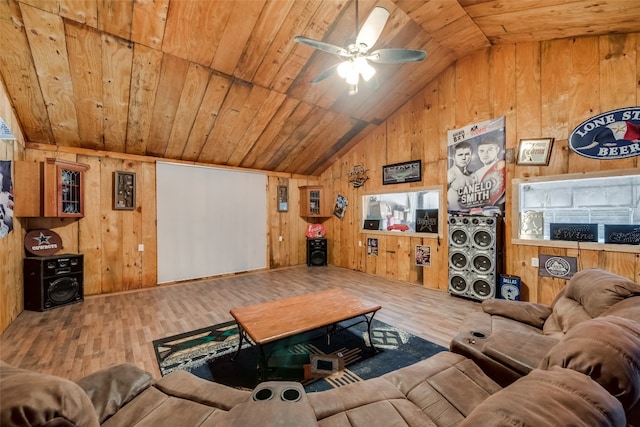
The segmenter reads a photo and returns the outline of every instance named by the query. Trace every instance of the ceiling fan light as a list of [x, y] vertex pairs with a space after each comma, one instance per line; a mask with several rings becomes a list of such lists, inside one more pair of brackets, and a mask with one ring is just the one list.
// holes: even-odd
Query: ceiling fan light
[[346, 79], [349, 74], [351, 67], [352, 69], [352, 65], [351, 61], [345, 61], [341, 63], [340, 63], [337, 68], [337, 72], [340, 77]]
[[358, 67], [353, 63], [351, 63], [351, 68], [350, 66], [349, 71], [346, 78], [348, 84], [353, 85], [357, 85], [359, 80], [360, 80], [360, 74], [358, 71]]
[[356, 59], [356, 65], [362, 77], [365, 81], [369, 81], [375, 74], [376, 72], [375, 68], [370, 65], [366, 60], [365, 58], [360, 58]]

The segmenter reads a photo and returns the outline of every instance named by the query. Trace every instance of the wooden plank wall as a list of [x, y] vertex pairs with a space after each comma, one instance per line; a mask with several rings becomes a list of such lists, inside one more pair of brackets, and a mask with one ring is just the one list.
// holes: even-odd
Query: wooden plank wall
[[[0, 146], [0, 159], [13, 159], [40, 162], [51, 156], [87, 164], [91, 167], [85, 174], [85, 216], [80, 219], [40, 218], [18, 218], [16, 230], [8, 238], [0, 239], [0, 276], [2, 280], [0, 290], [0, 332], [4, 331], [23, 310], [23, 285], [22, 262], [24, 257], [23, 240], [26, 231], [41, 228], [53, 230], [61, 236], [64, 248], [58, 253], [81, 253], [85, 254], [84, 285], [85, 295], [105, 294], [157, 286], [157, 256], [155, 177], [155, 159], [147, 157], [98, 152], [82, 149], [55, 149], [55, 147], [31, 145], [18, 156], [13, 156], [8, 143]], [[298, 204], [299, 199], [298, 186], [317, 183], [317, 178], [284, 174], [268, 174], [268, 210], [268, 268], [284, 267], [306, 263], [304, 234], [307, 224], [299, 215]], [[113, 175], [115, 171], [135, 171], [137, 180], [136, 205], [134, 211], [113, 209]], [[289, 185], [289, 211], [277, 212], [277, 185]], [[35, 191], [35, 182], [15, 183], [16, 191]], [[144, 244], [144, 251], [138, 252], [139, 243]]]
[[[23, 302], [22, 271], [23, 245], [23, 239], [24, 233], [22, 223], [14, 217], [13, 226], [13, 231], [3, 238], [0, 238], [0, 333], [22, 312]], [[15, 136], [17, 140], [0, 140], [0, 160], [21, 160], [24, 153], [24, 139], [12, 109], [8, 101], [4, 85], [0, 85], [0, 116]]]
[[[379, 238], [379, 256], [366, 255], [366, 234], [360, 233], [362, 195], [395, 189], [406, 191], [417, 185], [440, 185], [446, 191], [447, 130], [502, 116], [506, 116], [506, 149], [515, 150], [521, 138], [554, 137], [555, 141], [549, 166], [537, 167], [516, 166], [512, 160], [507, 167], [507, 213], [512, 212], [510, 180], [523, 177], [561, 175], [568, 173], [638, 168], [639, 157], [618, 160], [598, 161], [579, 156], [569, 150], [567, 139], [574, 127], [587, 118], [612, 109], [639, 105], [640, 99], [640, 33], [505, 45], [483, 50], [459, 60], [355, 147], [321, 176], [321, 182], [333, 196], [341, 194], [348, 199], [349, 205], [344, 220], [333, 218], [327, 222], [331, 264], [444, 290], [448, 287], [448, 254], [446, 229], [441, 239], [425, 239], [395, 235], [375, 236]], [[505, 273], [522, 276], [522, 299], [549, 303], [567, 281], [558, 279], [538, 277], [538, 268], [531, 267], [529, 260], [541, 254], [578, 256], [579, 268], [603, 268], [640, 282], [640, 256], [636, 253], [615, 252], [515, 245], [510, 242], [512, 218], [506, 217]], [[417, 159], [423, 160], [423, 182], [383, 187], [380, 173], [383, 165]], [[347, 176], [354, 164], [362, 164], [369, 169], [370, 180], [362, 187], [354, 189], [347, 183]], [[414, 267], [414, 249], [416, 244], [430, 245], [432, 253], [432, 267]]]
[[[546, 167], [523, 167], [508, 163], [508, 180], [530, 176], [545, 176], [586, 171], [638, 168], [638, 158], [610, 161], [589, 160], [569, 152], [566, 139], [574, 126], [589, 117], [610, 109], [638, 105], [640, 94], [637, 82], [640, 75], [639, 34], [498, 46], [466, 57], [450, 67], [388, 120], [373, 130], [346, 155], [339, 159], [319, 178], [272, 173], [268, 181], [269, 207], [268, 266], [274, 268], [303, 264], [306, 260], [304, 232], [307, 224], [298, 213], [298, 186], [322, 183], [333, 201], [340, 193], [350, 202], [343, 220], [333, 217], [323, 222], [328, 231], [330, 264], [443, 290], [447, 288], [448, 251], [446, 233], [439, 238], [426, 239], [396, 235], [379, 236], [379, 256], [366, 256], [366, 236], [360, 233], [361, 195], [382, 190], [405, 189], [425, 185], [445, 185], [447, 131], [470, 123], [506, 115], [507, 149], [515, 149], [518, 139], [545, 136], [556, 137], [550, 165]], [[15, 232], [8, 238], [0, 239], [0, 331], [4, 330], [22, 310], [22, 260], [24, 256], [22, 241], [25, 230], [42, 227], [54, 229], [63, 239], [66, 252], [85, 254], [85, 293], [90, 295], [156, 286], [155, 168], [153, 158], [78, 149], [57, 150], [49, 145], [23, 150], [21, 137], [16, 144], [0, 143], [0, 159], [41, 161], [46, 157], [59, 157], [91, 165], [85, 181], [86, 216], [81, 219], [17, 219]], [[537, 277], [537, 269], [528, 265], [527, 260], [541, 253], [578, 256], [581, 268], [602, 267], [640, 282], [640, 263], [638, 254], [511, 245], [506, 241], [506, 272], [523, 277], [523, 299], [548, 303], [564, 284], [562, 280]], [[135, 171], [138, 181], [135, 211], [116, 211], [112, 209], [112, 175], [115, 170]], [[423, 160], [423, 182], [382, 187], [381, 169], [382, 165], [415, 159]], [[369, 169], [369, 182], [355, 190], [347, 181], [348, 173], [357, 162]], [[414, 266], [413, 253], [416, 244], [430, 245], [432, 252], [432, 267], [424, 268]], [[277, 184], [289, 185], [289, 211], [277, 212]], [[0, 113], [13, 130], [18, 128], [5, 95], [0, 93]], [[507, 213], [511, 210], [510, 186], [508, 188]], [[138, 243], [144, 243], [145, 252], [137, 252]], [[508, 220], [506, 235], [512, 233]]]

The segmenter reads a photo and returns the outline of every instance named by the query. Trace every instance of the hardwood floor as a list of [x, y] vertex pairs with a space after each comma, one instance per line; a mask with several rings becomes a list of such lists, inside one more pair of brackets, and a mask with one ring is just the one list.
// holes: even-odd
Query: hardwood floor
[[479, 303], [451, 296], [445, 292], [336, 267], [297, 267], [251, 273], [158, 287], [151, 289], [99, 296], [86, 297], [84, 302], [61, 307], [45, 312], [24, 311], [0, 337], [0, 358], [11, 365], [65, 377], [74, 380], [108, 366], [127, 361], [160, 377], [152, 344], [153, 340], [231, 320], [229, 309], [236, 307], [336, 287], [344, 288], [371, 302], [383, 306], [375, 318], [447, 347], [466, 313], [480, 309]]

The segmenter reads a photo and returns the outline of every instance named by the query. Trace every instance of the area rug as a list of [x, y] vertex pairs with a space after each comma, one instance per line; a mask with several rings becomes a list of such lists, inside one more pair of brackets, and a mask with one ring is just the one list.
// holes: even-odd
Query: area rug
[[[338, 325], [338, 332], [327, 336], [325, 328], [281, 340], [263, 347], [268, 359], [267, 380], [284, 380], [301, 382], [308, 392], [324, 390], [376, 377], [427, 358], [447, 349], [375, 319], [371, 327], [371, 336], [377, 351], [373, 351], [369, 345], [366, 322], [343, 322]], [[153, 341], [156, 357], [163, 376], [175, 370], [185, 370], [199, 377], [234, 387], [252, 389], [260, 382], [258, 367], [259, 357], [257, 350], [245, 341], [237, 358], [230, 360], [236, 355], [239, 335], [235, 322], [230, 321], [221, 324]]]

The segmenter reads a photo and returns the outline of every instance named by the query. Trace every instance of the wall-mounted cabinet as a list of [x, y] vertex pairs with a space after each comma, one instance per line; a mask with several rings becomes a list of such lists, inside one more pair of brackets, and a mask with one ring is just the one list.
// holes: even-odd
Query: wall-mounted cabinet
[[320, 186], [304, 186], [299, 187], [300, 193], [300, 216], [306, 218], [329, 218], [331, 215], [331, 206], [326, 195], [326, 191]]
[[88, 165], [59, 159], [47, 158], [45, 162], [40, 163], [20, 161], [16, 162], [16, 168], [15, 201], [14, 212], [17, 217], [84, 217], [84, 172], [89, 169]]

